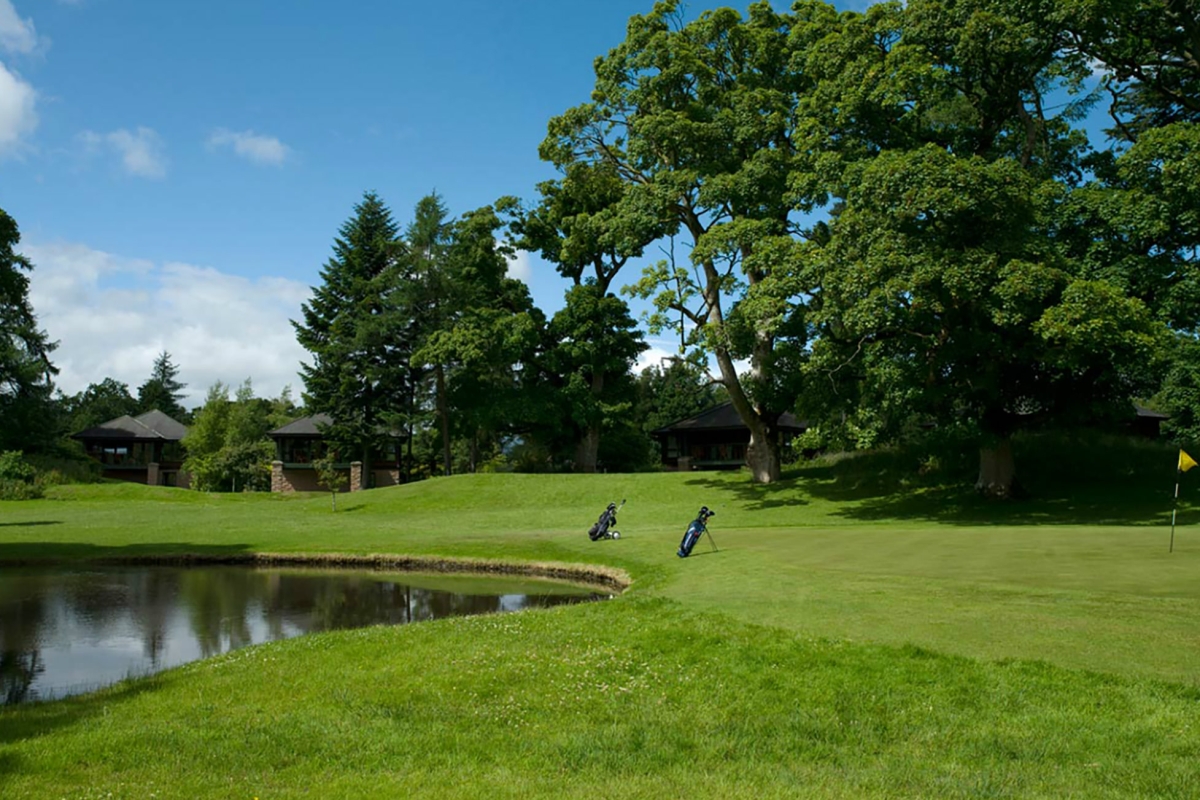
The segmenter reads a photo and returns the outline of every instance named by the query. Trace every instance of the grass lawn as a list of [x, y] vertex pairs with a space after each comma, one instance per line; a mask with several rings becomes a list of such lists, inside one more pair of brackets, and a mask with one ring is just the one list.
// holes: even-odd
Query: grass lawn
[[[1038, 499], [999, 506], [941, 486], [891, 483], [889, 465], [867, 459], [808, 468], [771, 487], [752, 487], [743, 475], [714, 473], [575, 476], [486, 475], [457, 477], [342, 497], [334, 515], [327, 497], [217, 496], [132, 486], [62, 487], [53, 499], [0, 504], [0, 561], [264, 553], [421, 555], [615, 567], [633, 578], [629, 591], [614, 601], [501, 616], [323, 634], [246, 649], [86, 696], [0, 711], [0, 796], [9, 797], [815, 797], [1195, 797], [1200, 778], [1200, 516], [1185, 487], [1174, 553], [1167, 553], [1174, 451], [1144, 448], [1104, 469], [1086, 452], [1070, 468], [1049, 457], [1024, 469], [1029, 485], [1045, 487]], [[718, 552], [703, 540], [688, 561], [673, 556], [684, 527], [702, 503], [718, 510], [710, 525]], [[625, 498], [620, 541], [589, 542], [584, 532], [607, 502]]]

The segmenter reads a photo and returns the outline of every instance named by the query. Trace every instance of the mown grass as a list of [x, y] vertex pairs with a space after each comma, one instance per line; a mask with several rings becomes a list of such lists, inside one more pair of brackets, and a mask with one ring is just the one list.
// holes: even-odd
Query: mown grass
[[[61, 487], [53, 499], [0, 506], [0, 560], [254, 553], [382, 553], [606, 565], [625, 570], [634, 581], [626, 595], [597, 605], [319, 635], [252, 648], [86, 696], [0, 711], [0, 785], [9, 797], [354, 797], [377, 796], [496, 797], [1194, 797], [1200, 724], [1200, 522], [1185, 486], [1174, 554], [1166, 552], [1175, 451], [1151, 447], [1112, 449], [1066, 442], [1084, 465], [1074, 473], [1049, 456], [1025, 470], [1035, 498], [998, 506], [929, 479], [911, 481], [888, 454], [813, 465], [772, 488], [750, 486], [743, 475], [464, 476], [344, 497], [333, 515], [326, 497], [215, 496], [131, 486]], [[683, 528], [701, 503], [718, 509], [710, 526], [718, 553], [705, 540], [686, 562], [672, 556]], [[608, 501], [626, 498], [619, 541], [591, 543], [583, 532]]]

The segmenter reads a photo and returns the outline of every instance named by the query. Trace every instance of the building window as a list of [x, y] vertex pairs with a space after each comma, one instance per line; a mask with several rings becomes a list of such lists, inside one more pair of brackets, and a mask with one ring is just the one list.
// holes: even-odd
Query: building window
[[280, 444], [280, 460], [286, 463], [301, 464], [311, 463], [324, 455], [326, 448], [325, 443], [319, 439], [281, 439]]

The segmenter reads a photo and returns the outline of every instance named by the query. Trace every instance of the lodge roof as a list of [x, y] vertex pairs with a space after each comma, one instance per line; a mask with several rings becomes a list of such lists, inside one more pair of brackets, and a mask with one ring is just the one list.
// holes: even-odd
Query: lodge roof
[[268, 433], [272, 438], [323, 436], [322, 429], [334, 424], [331, 415], [321, 413], [295, 420]]
[[187, 434], [187, 427], [159, 410], [152, 410], [135, 417], [125, 415], [72, 435], [73, 439], [99, 439], [149, 441], [179, 441]]
[[1157, 420], [1165, 420], [1170, 419], [1170, 415], [1147, 408], [1135, 402], [1134, 405], [1136, 417]]
[[[268, 436], [275, 438], [306, 438], [323, 437], [323, 430], [333, 424], [333, 418], [327, 413], [318, 413], [294, 421], [269, 432]], [[404, 433], [379, 427], [378, 433], [398, 438], [404, 438]]]
[[[731, 402], [726, 402], [691, 417], [677, 421], [654, 430], [652, 434], [661, 435], [677, 432], [700, 431], [745, 430], [747, 427], [735, 410]], [[799, 432], [807, 430], [807, 424], [796, 419], [793, 414], [784, 412], [777, 423], [777, 429]]]

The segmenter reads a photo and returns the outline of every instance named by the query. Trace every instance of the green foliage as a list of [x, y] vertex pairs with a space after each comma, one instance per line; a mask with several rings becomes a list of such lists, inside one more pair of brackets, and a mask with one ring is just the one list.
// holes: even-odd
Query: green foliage
[[909, 152], [882, 155], [861, 166], [820, 264], [826, 283], [822, 316], [837, 333], [814, 346], [813, 370], [834, 376], [840, 364], [856, 361], [858, 394], [850, 410], [863, 426], [893, 437], [914, 412], [923, 412], [944, 423], [959, 419], [978, 425], [985, 434], [1007, 436], [1021, 421], [1018, 415], [1099, 418], [1108, 410], [1128, 407], [1129, 398], [1153, 389], [1157, 359], [1165, 343], [1165, 331], [1140, 300], [1128, 297], [1112, 284], [1073, 277], [1073, 264], [1048, 250], [1038, 232], [1035, 184], [1017, 161], [959, 157], [928, 146]]
[[1194, 267], [1200, 240], [1200, 205], [1193, 188], [1200, 179], [1200, 123], [1181, 123], [1142, 133], [1135, 145], [1117, 156], [1098, 158], [1097, 178], [1069, 195], [1060, 212], [1062, 227], [1059, 234], [1070, 255], [1079, 261], [1085, 276], [1111, 283], [1129, 296], [1142, 299], [1158, 318], [1177, 330], [1195, 332], [1200, 321], [1200, 275]]
[[290, 405], [287, 394], [274, 402], [254, 398], [251, 382], [248, 378], [237, 391], [235, 400], [230, 401], [227, 387], [220, 381], [210, 388], [204, 405], [199, 410], [183, 441], [188, 455], [182, 468], [192, 475], [192, 487], [201, 491], [270, 491], [270, 463], [275, 454], [273, 445], [266, 435], [273, 427], [274, 416], [280, 408]]
[[38, 482], [34, 467], [27, 463], [20, 451], [0, 451], [0, 500], [24, 500], [40, 498], [44, 495], [43, 486]]
[[6, 451], [0, 453], [0, 480], [31, 482], [35, 476], [35, 471], [33, 467], [25, 462], [23, 455], [20, 451]]
[[[604, 294], [591, 282], [572, 287], [566, 294], [566, 306], [552, 318], [547, 330], [549, 344], [542, 361], [549, 373], [557, 409], [555, 416], [573, 452], [570, 456], [577, 471], [595, 472], [606, 433], [625, 428], [635, 401], [635, 384], [629, 378], [630, 369], [637, 356], [647, 348], [624, 301], [610, 294]], [[615, 447], [609, 453], [612, 465], [629, 465], [628, 449], [625, 445], [626, 455], [618, 457]], [[644, 454], [633, 459], [634, 464], [645, 462], [645, 443], [636, 448]]]
[[103, 468], [97, 461], [86, 454], [81, 443], [73, 440], [61, 440], [53, 450], [43, 454], [26, 455], [26, 461], [36, 469], [39, 481], [45, 486], [87, 483], [96, 483], [102, 480]]
[[[978, 444], [1001, 441], [1022, 427], [1110, 420], [1127, 411], [1130, 398], [1152, 394], [1161, 379], [1169, 336], [1163, 322], [1193, 320], [1194, 270], [1187, 267], [1190, 234], [1184, 190], [1172, 201], [1153, 175], [1162, 167], [1186, 185], [1188, 149], [1180, 140], [1166, 147], [1157, 133], [1116, 159], [1089, 154], [1084, 133], [1074, 127], [1094, 98], [1083, 89], [1090, 72], [1072, 13], [1051, 2], [913, 0], [904, 6], [839, 17], [829, 37], [811, 40], [805, 57], [819, 86], [805, 106], [804, 148], [811, 153], [797, 179], [810, 191], [821, 186], [835, 201], [802, 254], [804, 285], [818, 287], [812, 320], [823, 332], [813, 346], [800, 411], [819, 426], [808, 444], [869, 446], [901, 440], [915, 419], [974, 433]], [[1068, 101], [1051, 107], [1043, 99], [1053, 91]], [[1168, 218], [1183, 225], [1164, 237]]]
[[1175, 343], [1174, 353], [1170, 361], [1171, 365], [1160, 392], [1155, 397], [1156, 404], [1170, 416], [1162, 425], [1163, 433], [1176, 443], [1186, 446], [1193, 446], [1200, 441], [1200, 342], [1190, 337], [1180, 337]]
[[28, 299], [29, 279], [25, 273], [33, 269], [33, 264], [16, 250], [21, 238], [17, 223], [0, 208], [0, 450], [11, 449], [32, 450], [49, 448], [58, 435], [58, 419], [51, 397], [51, 377], [58, 372], [48, 358], [57, 345], [49, 340], [46, 332], [38, 329], [36, 317]]
[[187, 386], [177, 379], [179, 369], [172, 361], [168, 352], [164, 351], [157, 356], [153, 365], [151, 376], [138, 389], [137, 409], [139, 413], [157, 410], [180, 422], [186, 423], [189, 419], [187, 410], [178, 402], [183, 396], [181, 390]]
[[1059, 18], [1072, 35], [1072, 43], [1086, 56], [1104, 68], [1105, 87], [1111, 99], [1109, 112], [1114, 124], [1109, 134], [1125, 141], [1136, 140], [1145, 132], [1180, 122], [1200, 122], [1200, 63], [1196, 58], [1196, 43], [1200, 36], [1200, 4], [1193, 0], [1062, 0]]
[[328, 413], [335, 421], [326, 435], [343, 453], [360, 453], [365, 464], [380, 449], [378, 429], [383, 421], [404, 412], [403, 398], [411, 396], [406, 364], [412, 352], [404, 345], [404, 315], [393, 313], [392, 298], [400, 291], [403, 275], [397, 226], [388, 208], [375, 193], [366, 193], [335, 239], [332, 256], [321, 271], [322, 285], [314, 288], [312, 299], [302, 306], [302, 321], [292, 321], [299, 342], [312, 356], [312, 363], [302, 365], [301, 371], [305, 386], [305, 404], [310, 411]]
[[106, 378], [99, 383], [90, 384], [84, 391], [70, 397], [62, 397], [59, 401], [67, 421], [67, 428], [70, 433], [77, 433], [122, 416], [135, 416], [140, 413], [138, 401], [130, 394], [128, 386], [111, 378]]
[[709, 381], [702, 367], [684, 360], [672, 360], [664, 364], [647, 366], [638, 376], [638, 398], [637, 417], [647, 433], [680, 420], [685, 419], [720, 404], [724, 399], [719, 387]]
[[349, 478], [345, 471], [338, 466], [336, 455], [333, 451], [328, 451], [326, 454], [314, 460], [313, 465], [317, 476], [318, 484], [331, 493], [332, 510], [336, 513], [336, 495], [348, 484]]
[[[790, 33], [793, 18], [774, 12], [768, 3], [753, 3], [746, 18], [727, 8], [702, 13], [697, 20], [678, 25], [678, 2], [661, 2], [648, 14], [631, 18], [625, 41], [596, 62], [596, 83], [591, 100], [552, 120], [540, 153], [571, 177], [583, 169], [594, 175], [618, 176], [627, 186], [609, 195], [610, 218], [626, 222], [616, 230], [631, 233], [624, 253], [637, 252], [656, 236], [680, 234], [690, 243], [690, 269], [670, 261], [651, 266], [628, 292], [654, 301], [657, 311], [649, 320], [651, 332], [673, 329], [698, 356], [712, 355], [733, 403], [751, 431], [751, 459], [756, 479], [766, 481], [778, 478], [778, 442], [770, 435], [770, 425], [791, 403], [794, 362], [808, 333], [804, 321], [802, 287], [795, 282], [798, 227], [791, 212], [808, 198], [798, 197], [788, 185], [799, 154], [789, 145], [799, 120], [798, 101], [810, 84], [801, 69]], [[739, 376], [738, 360], [748, 360], [751, 368]]]

